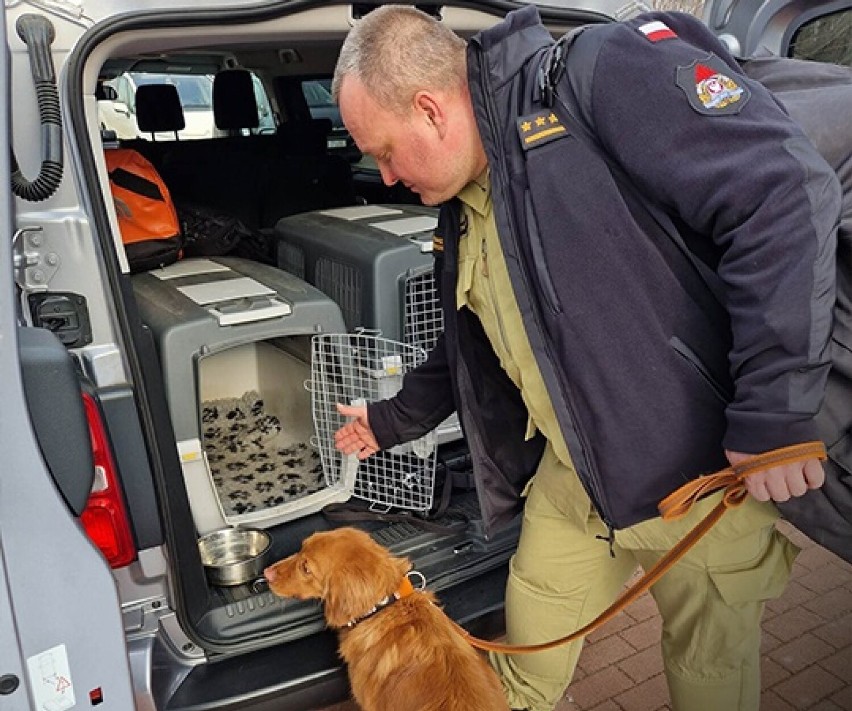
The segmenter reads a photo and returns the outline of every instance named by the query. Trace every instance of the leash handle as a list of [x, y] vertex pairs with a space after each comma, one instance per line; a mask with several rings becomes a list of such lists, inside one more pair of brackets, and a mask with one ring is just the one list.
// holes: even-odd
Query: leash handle
[[713, 474], [699, 477], [685, 484], [660, 502], [658, 506], [661, 516], [665, 520], [677, 520], [686, 515], [698, 499], [720, 489], [725, 489], [724, 500], [730, 509], [744, 502], [747, 496], [747, 491], [743, 481], [745, 477], [773, 467], [815, 459], [824, 460], [828, 457], [824, 444], [820, 441], [812, 441], [781, 448], [750, 457], [735, 465], [731, 465]]
[[719, 489], [726, 490], [722, 500], [665, 555], [594, 620], [571, 634], [548, 642], [528, 645], [512, 645], [484, 640], [473, 636], [466, 630], [454, 622], [458, 630], [472, 646], [481, 650], [510, 654], [528, 654], [555, 648], [587, 635], [614, 617], [654, 584], [700, 540], [718, 521], [727, 509], [741, 505], [748, 495], [743, 479], [749, 475], [777, 466], [814, 459], [825, 460], [827, 456], [824, 444], [818, 440], [781, 448], [751, 457], [737, 464], [725, 468], [713, 474], [702, 476], [685, 484], [660, 502], [659, 509], [664, 520], [676, 520], [686, 515], [700, 498]]

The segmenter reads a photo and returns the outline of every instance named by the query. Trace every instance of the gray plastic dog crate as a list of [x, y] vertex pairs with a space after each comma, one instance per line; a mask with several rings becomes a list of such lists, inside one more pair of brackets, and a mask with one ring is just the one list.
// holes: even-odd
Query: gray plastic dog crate
[[348, 330], [364, 329], [377, 331], [385, 338], [429, 349], [442, 325], [434, 290], [432, 246], [438, 212], [433, 208], [409, 205], [367, 205], [308, 212], [282, 218], [275, 227], [278, 266], [304, 279], [332, 298], [341, 307]]
[[310, 397], [305, 385], [310, 379], [310, 337], [317, 334], [346, 332], [340, 309], [330, 298], [302, 280], [282, 270], [243, 259], [218, 257], [183, 260], [164, 268], [131, 277], [142, 320], [151, 329], [159, 354], [169, 407], [196, 526], [201, 534], [229, 524], [247, 524], [266, 527], [314, 512], [326, 504], [347, 499], [351, 492], [325, 485], [315, 443]]

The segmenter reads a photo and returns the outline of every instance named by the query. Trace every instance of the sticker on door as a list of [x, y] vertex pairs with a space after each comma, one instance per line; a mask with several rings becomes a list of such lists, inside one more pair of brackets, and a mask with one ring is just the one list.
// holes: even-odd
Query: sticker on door
[[65, 645], [62, 644], [28, 658], [27, 662], [30, 684], [35, 702], [35, 708], [39, 711], [65, 711], [72, 708], [76, 704]]

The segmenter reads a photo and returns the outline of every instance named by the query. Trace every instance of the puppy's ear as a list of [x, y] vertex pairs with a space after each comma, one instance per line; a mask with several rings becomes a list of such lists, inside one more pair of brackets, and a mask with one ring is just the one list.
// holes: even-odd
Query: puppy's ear
[[350, 621], [367, 613], [384, 597], [370, 569], [356, 560], [339, 561], [335, 569], [330, 571], [325, 583], [325, 591], [323, 596], [325, 617], [329, 626], [335, 628], [343, 627]]
[[386, 549], [364, 536], [364, 540], [356, 539], [351, 541], [345, 556], [338, 558], [326, 572], [323, 596], [326, 620], [331, 627], [343, 627], [350, 621], [366, 614], [381, 601], [396, 592], [403, 578], [412, 565], [405, 559], [392, 557]]

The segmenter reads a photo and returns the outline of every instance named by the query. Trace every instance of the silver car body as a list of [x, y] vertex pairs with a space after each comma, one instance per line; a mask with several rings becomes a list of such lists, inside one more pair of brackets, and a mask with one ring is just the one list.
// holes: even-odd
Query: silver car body
[[[96, 88], [99, 66], [113, 55], [271, 42], [301, 48], [311, 41], [339, 41], [353, 21], [351, 6], [319, 2], [253, 2], [234, 0], [6, 0], [1, 29], [4, 51], [0, 53], [0, 84], [7, 110], [0, 113], [4, 149], [0, 151], [0, 171], [11, 174], [10, 145], [25, 177], [40, 173], [43, 141], [26, 45], [16, 31], [17, 20], [28, 13], [47, 17], [56, 32], [50, 50], [57, 77], [63, 127], [64, 175], [55, 192], [38, 203], [7, 195], [0, 212], [7, 237], [0, 244], [0, 286], [7, 297], [0, 299], [0, 444], [4, 459], [0, 472], [0, 708], [12, 711], [60, 711], [98, 706], [105, 711], [165, 711], [181, 681], [197, 667], [267, 650], [285, 641], [285, 633], [257, 642], [248, 637], [230, 645], [212, 644], [197, 635], [189, 624], [168, 528], [161, 538], [150, 532], [133, 562], [113, 571], [83, 531], [48, 470], [31, 422], [21, 374], [17, 329], [31, 318], [25, 295], [45, 291], [80, 294], [87, 301], [92, 337], [89, 343], [73, 348], [74, 359], [98, 390], [135, 393], [139, 357], [127, 347], [124, 319], [115, 309], [115, 296], [128, 267], [108, 192], [105, 163], [92, 148], [100, 145]], [[704, 10], [704, 20], [738, 52], [747, 55], [763, 47], [783, 54], [798, 26], [821, 14], [852, 9], [850, 0], [807, 2], [803, 0], [714, 0]], [[621, 0], [552, 1], [541, 3], [543, 15], [557, 33], [583, 22], [623, 16], [638, 8]], [[443, 19], [464, 34], [495, 22], [509, 5], [483, 2], [442, 8]], [[278, 694], [287, 699], [288, 688], [270, 688], [265, 696], [235, 695], [216, 708], [272, 709]], [[124, 445], [145, 457], [146, 447], [139, 436]], [[144, 506], [157, 510], [152, 492]], [[130, 420], [144, 411], [130, 408]], [[317, 69], [330, 72], [328, 62]]]

